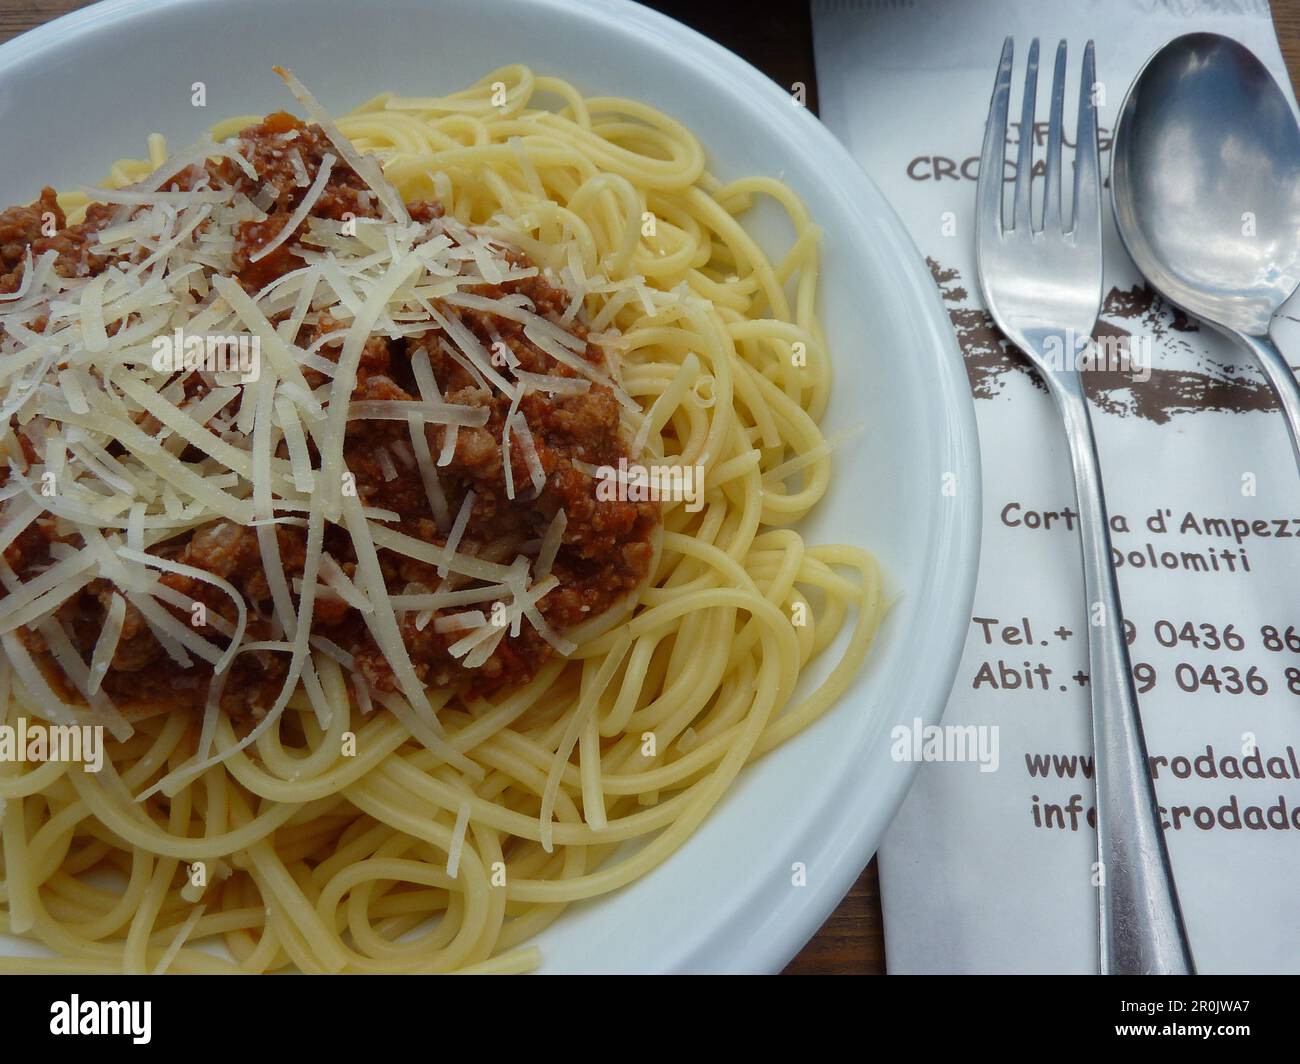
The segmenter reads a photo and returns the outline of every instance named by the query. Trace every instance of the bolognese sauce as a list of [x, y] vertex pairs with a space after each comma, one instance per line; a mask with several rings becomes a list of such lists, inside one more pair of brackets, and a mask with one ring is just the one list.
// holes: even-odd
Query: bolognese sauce
[[[419, 401], [422, 393], [413, 361], [426, 359], [443, 402], [486, 410], [482, 426], [427, 424], [423, 428], [449, 512], [455, 515], [473, 494], [455, 550], [504, 562], [537, 548], [562, 511], [563, 534], [549, 570], [559, 582], [536, 605], [550, 627], [560, 632], [603, 614], [649, 577], [659, 505], [599, 498], [590, 467], [615, 466], [629, 455], [615, 392], [603, 383], [557, 392], [520, 388], [516, 410], [509, 396], [487, 387], [431, 318], [427, 331], [400, 336], [371, 335], [362, 349], [351, 399], [358, 402]], [[340, 221], [381, 217], [381, 206], [365, 182], [347, 163], [335, 158], [323, 189], [287, 240], [283, 233], [333, 149], [323, 130], [279, 112], [239, 134], [238, 149], [257, 177], [227, 157], [188, 168], [168, 185], [174, 191], [210, 184], [254, 196], [265, 217], [237, 226], [231, 273], [251, 296], [305, 264], [301, 237], [310, 218]], [[378, 418], [349, 420], [342, 455], [362, 504], [396, 517], [393, 527], [408, 536], [444, 548], [449, 534], [434, 514], [421, 467], [414, 459], [405, 419]], [[411, 664], [423, 685], [458, 688], [474, 698], [528, 682], [553, 652], [552, 645], [527, 623], [512, 631], [473, 669], [449, 649], [465, 633], [436, 624], [441, 611], [404, 610], [396, 615]], [[31, 262], [52, 249], [61, 277], [95, 276], [114, 263], [97, 248], [98, 233], [123, 211], [112, 205], [91, 205], [83, 222], [69, 226], [50, 188], [34, 203], [0, 212], [0, 293], [16, 292]], [[218, 519], [154, 545], [152, 554], [229, 581], [248, 605], [248, 640], [280, 639], [267, 567], [255, 527]], [[211, 665], [178, 666], [135, 606], [127, 603], [121, 633], [101, 688], [116, 701], [203, 705], [212, 676]], [[311, 632], [346, 653], [353, 666], [353, 681], [379, 693], [399, 690], [394, 670], [356, 605], [318, 583]], [[461, 308], [458, 318], [484, 348], [500, 354], [498, 371], [513, 382], [528, 374], [578, 379], [580, 375], [531, 341], [519, 321], [484, 310]], [[222, 688], [221, 707], [236, 717], [265, 713], [284, 683], [289, 662], [285, 653], [255, 649], [236, 655]], [[169, 570], [157, 582], [173, 593], [166, 608], [188, 624], [196, 616], [177, 605], [182, 599], [205, 607], [198, 634], [217, 642], [236, 616], [230, 597], [209, 582]], [[116, 592], [112, 581], [96, 578], [60, 606], [57, 617], [87, 664]], [[29, 524], [2, 552], [17, 579], [31, 580], [53, 564], [59, 525], [48, 512]], [[492, 301], [511, 297], [558, 323], [572, 298], [544, 275], [531, 275], [465, 289]], [[461, 585], [432, 564], [381, 547], [378, 560], [390, 595], [419, 595]], [[332, 362], [339, 358], [347, 326], [325, 309], [307, 316], [293, 341]], [[307, 530], [288, 521], [274, 526], [280, 566], [297, 602], [307, 554]], [[350, 581], [359, 563], [348, 530], [332, 522], [325, 527], [324, 552]], [[576, 315], [562, 325], [587, 363], [604, 368], [605, 356]], [[182, 379], [186, 401], [195, 404], [212, 386], [197, 370]], [[413, 222], [426, 225], [443, 214], [437, 202], [407, 204]], [[512, 417], [524, 418], [532, 439], [532, 455], [509, 430]], [[47, 650], [40, 632], [24, 627], [19, 634], [33, 653]], [[7, 458], [21, 466], [38, 460], [24, 434], [17, 434], [25, 453]], [[507, 261], [524, 272], [532, 264], [521, 252], [509, 251]], [[308, 367], [307, 384], [319, 388], [329, 377]], [[60, 679], [57, 668], [45, 657], [52, 682]], [[122, 455], [125, 445], [113, 441], [108, 452]], [[291, 457], [283, 441], [275, 457]], [[280, 237], [270, 254], [257, 253]], [[320, 457], [308, 440], [312, 463]], [[538, 491], [537, 464], [545, 478]]]

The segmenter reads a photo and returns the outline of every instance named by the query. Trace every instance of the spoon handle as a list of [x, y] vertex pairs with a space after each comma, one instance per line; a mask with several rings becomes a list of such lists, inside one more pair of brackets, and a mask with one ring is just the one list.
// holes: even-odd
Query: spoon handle
[[1236, 331], [1237, 337], [1254, 353], [1262, 367], [1278, 400], [1285, 418], [1297, 463], [1300, 468], [1300, 386], [1286, 359], [1268, 336], [1254, 336]]
[[1064, 418], [1074, 467], [1081, 531], [1085, 591], [1090, 626], [1088, 630], [1099, 866], [1100, 970], [1103, 974], [1194, 974], [1194, 967], [1171, 869], [1148, 759], [1128, 652], [1096, 445], [1079, 373], [1052, 374], [1051, 389]]

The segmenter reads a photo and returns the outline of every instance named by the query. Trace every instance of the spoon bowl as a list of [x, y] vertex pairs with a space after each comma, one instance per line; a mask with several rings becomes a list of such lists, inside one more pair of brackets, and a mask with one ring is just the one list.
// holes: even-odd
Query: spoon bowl
[[1300, 128], [1284, 93], [1256, 55], [1236, 41], [1213, 33], [1193, 33], [1171, 40], [1150, 58], [1133, 83], [1121, 108], [1113, 140], [1111, 185], [1115, 216], [1120, 236], [1141, 273], [1171, 303], [1237, 337], [1256, 354], [1281, 404], [1300, 464], [1300, 388], [1286, 361], [1268, 337], [1271, 319], [1300, 283]]

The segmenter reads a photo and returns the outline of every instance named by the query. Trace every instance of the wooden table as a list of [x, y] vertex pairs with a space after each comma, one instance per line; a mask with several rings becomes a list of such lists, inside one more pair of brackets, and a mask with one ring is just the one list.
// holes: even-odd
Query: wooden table
[[[806, 4], [792, 0], [782, 16], [740, 18], [733, 3], [708, 4], [695, 0], [645, 0], [651, 5], [726, 45], [786, 87], [802, 81], [809, 89], [808, 104], [815, 112], [817, 103], [810, 14]], [[877, 867], [874, 859], [817, 934], [786, 968], [786, 974], [885, 974], [885, 954]], [[0, 42], [86, 4], [85, 0], [0, 0]], [[1300, 0], [1270, 0], [1279, 42], [1293, 85], [1300, 84]]]

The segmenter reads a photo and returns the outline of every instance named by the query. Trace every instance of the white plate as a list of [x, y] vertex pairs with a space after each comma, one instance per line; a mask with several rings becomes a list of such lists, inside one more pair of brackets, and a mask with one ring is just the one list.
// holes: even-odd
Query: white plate
[[[839, 705], [814, 727], [751, 767], [688, 844], [655, 872], [612, 896], [573, 908], [539, 939], [547, 971], [778, 971], [816, 931], [869, 860], [910, 781], [914, 766], [889, 759], [889, 730], [895, 723], [938, 721], [957, 665], [974, 590], [980, 518], [978, 448], [972, 401], [952, 331], [927, 269], [896, 215], [841, 145], [782, 89], [728, 51], [663, 16], [630, 3], [550, 0], [110, 0], [57, 20], [0, 47], [0, 116], [6, 136], [0, 203], [30, 202], [43, 183], [64, 187], [97, 181], [114, 158], [143, 154], [146, 134], [163, 131], [173, 147], [185, 146], [217, 119], [292, 105], [271, 65], [288, 65], [334, 112], [346, 110], [384, 89], [426, 96], [462, 87], [497, 67], [517, 61], [568, 79], [585, 92], [639, 97], [684, 121], [703, 140], [713, 171], [724, 179], [754, 173], [780, 177], [799, 193], [824, 231], [822, 313], [835, 362], [835, 391], [826, 431], [861, 423], [866, 429], [839, 453], [831, 490], [803, 531], [811, 540], [857, 542], [876, 552], [898, 597], [862, 676]], [[207, 109], [191, 106], [191, 85], [206, 83]], [[792, 885], [794, 863], [806, 866], [807, 886]], [[949, 473], [956, 475], [956, 496], [941, 490]]]

